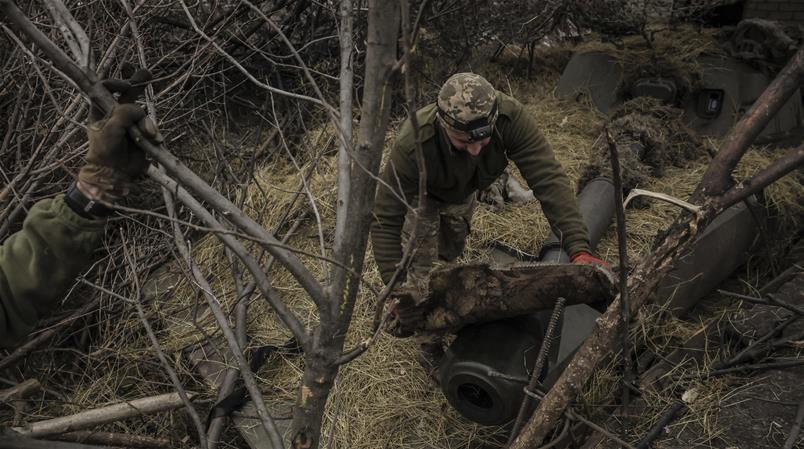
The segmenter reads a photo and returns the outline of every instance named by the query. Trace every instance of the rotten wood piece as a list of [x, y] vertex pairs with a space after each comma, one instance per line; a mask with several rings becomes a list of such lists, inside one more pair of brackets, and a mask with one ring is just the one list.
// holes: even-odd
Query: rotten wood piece
[[559, 297], [565, 298], [567, 305], [611, 302], [616, 293], [616, 287], [603, 269], [590, 265], [534, 263], [519, 263], [498, 267], [483, 263], [442, 267], [431, 272], [428, 297], [416, 307], [412, 305], [413, 298], [407, 297], [399, 298], [402, 306], [412, 306], [422, 318], [408, 322], [389, 331], [395, 335], [408, 335], [414, 332], [439, 332], [456, 330], [468, 324], [497, 320], [552, 308]]
[[[15, 432], [28, 437], [37, 437], [64, 433], [70, 431], [83, 429], [113, 422], [132, 417], [181, 408], [184, 404], [177, 393], [169, 393], [156, 396], [147, 397], [81, 412], [73, 415], [31, 423], [25, 426], [12, 428]], [[191, 399], [195, 395], [188, 393]]]

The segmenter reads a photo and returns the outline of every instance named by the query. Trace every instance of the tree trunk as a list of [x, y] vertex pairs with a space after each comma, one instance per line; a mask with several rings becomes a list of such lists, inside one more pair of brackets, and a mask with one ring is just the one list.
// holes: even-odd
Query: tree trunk
[[305, 370], [294, 410], [291, 441], [295, 449], [318, 448], [321, 442], [322, 418], [329, 394], [338, 373], [337, 361], [340, 356], [351, 319], [360, 281], [358, 274], [362, 272], [376, 184], [375, 177], [378, 172], [391, 105], [390, 84], [395, 59], [399, 22], [399, 4], [390, 0], [370, 0], [368, 16], [368, 41], [365, 66], [365, 82], [357, 144], [353, 152], [347, 206], [338, 210], [339, 214], [344, 213], [348, 218], [339, 216], [337, 220], [349, 220], [349, 228], [344, 227], [336, 235], [334, 259], [342, 265], [334, 265], [331, 274], [331, 283], [327, 288], [327, 307], [321, 308], [320, 325], [315, 329], [311, 349], [305, 353]]

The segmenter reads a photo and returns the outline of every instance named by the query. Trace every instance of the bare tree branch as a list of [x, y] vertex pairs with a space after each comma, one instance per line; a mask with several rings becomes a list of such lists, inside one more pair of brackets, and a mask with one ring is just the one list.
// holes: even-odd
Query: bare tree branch
[[[158, 162], [185, 187], [209, 203], [215, 210], [224, 215], [233, 223], [248, 233], [270, 242], [277, 242], [276, 238], [268, 232], [252, 219], [248, 217], [233, 204], [186, 167], [174, 156], [162, 148], [154, 145], [146, 139], [135, 125], [128, 130], [134, 141]], [[49, 39], [9, 0], [0, 0], [0, 11], [35, 43], [51, 60], [60, 69], [76, 83], [84, 92], [88, 93], [94, 104], [107, 113], [111, 112], [116, 103], [113, 97], [97, 79], [96, 75], [90, 71], [85, 72], [73, 62]], [[294, 254], [275, 246], [266, 246], [267, 250], [276, 256], [279, 261], [291, 272], [319, 308], [324, 308], [325, 295], [321, 285], [312, 274]]]
[[[670, 270], [676, 260], [692, 248], [696, 238], [723, 209], [721, 205], [725, 195], [729, 195], [727, 182], [733, 170], [755, 137], [801, 82], [804, 72], [804, 46], [754, 104], [746, 117], [734, 127], [733, 134], [726, 142], [707, 170], [691, 199], [692, 203], [701, 202], [701, 212], [694, 214], [684, 213], [675, 220], [647, 256], [642, 259], [628, 279], [631, 312], [634, 313], [647, 302], [659, 283]], [[540, 444], [557, 423], [562, 411], [574, 400], [599, 364], [615, 349], [619, 347], [618, 340], [621, 330], [620, 297], [618, 296], [609, 306], [604, 314], [597, 319], [593, 330], [578, 350], [570, 363], [539, 405], [527, 425], [513, 443], [510, 449], [522, 449]], [[786, 170], [791, 164], [783, 164]], [[783, 168], [774, 172], [781, 173]]]
[[[78, 414], [31, 423], [24, 427], [16, 427], [12, 429], [25, 437], [38, 437], [62, 433], [74, 430], [79, 430], [113, 422], [132, 417], [174, 409], [181, 407], [185, 404], [177, 393], [168, 393], [156, 396], [141, 398], [90, 410], [83, 411]], [[194, 394], [189, 394], [191, 399]]]
[[148, 169], [150, 176], [165, 187], [173, 195], [189, 208], [215, 232], [218, 238], [242, 260], [254, 278], [260, 291], [276, 312], [280, 319], [297, 339], [302, 346], [309, 344], [309, 338], [304, 326], [295, 314], [286, 306], [257, 261], [251, 256], [243, 245], [228, 233], [226, 229], [188, 193], [175, 182], [166, 175], [158, 172], [156, 168], [152, 167]]
[[758, 193], [767, 186], [789, 173], [803, 166], [804, 164], [804, 144], [790, 150], [784, 155], [750, 178], [742, 181], [725, 192], [719, 201], [721, 209], [725, 209], [753, 195]]
[[141, 301], [141, 291], [139, 282], [139, 278], [134, 261], [130, 255], [125, 235], [121, 230], [120, 234], [122, 238], [123, 252], [130, 271], [135, 284], [135, 293], [133, 302], [140, 320], [143, 325], [150, 340], [152, 346], [178, 394], [182, 401], [196, 428], [200, 443], [202, 449], [208, 448], [206, 436], [203, 425], [197, 411], [192, 404], [189, 396], [181, 383], [175, 371], [167, 359], [156, 336], [145, 315]]

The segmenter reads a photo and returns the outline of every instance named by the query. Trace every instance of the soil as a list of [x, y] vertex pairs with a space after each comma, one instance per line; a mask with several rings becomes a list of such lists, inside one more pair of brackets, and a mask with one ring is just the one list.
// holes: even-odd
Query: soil
[[[783, 447], [793, 427], [797, 412], [798, 405], [804, 398], [804, 366], [780, 370], [773, 370], [739, 379], [742, 385], [738, 387], [736, 392], [720, 405], [716, 418], [717, 435], [710, 439], [700, 427], [675, 424], [665, 428], [666, 437], [654, 445], [658, 449], [676, 449], [698, 447], [706, 447], [728, 449], [777, 449]], [[800, 434], [795, 448], [804, 448], [804, 435]]]
[[[794, 427], [799, 406], [804, 400], [804, 366], [800, 366], [749, 373], [730, 377], [729, 381], [734, 388], [718, 405], [710, 427], [717, 430], [708, 435], [700, 425], [685, 426], [683, 417], [679, 417], [672, 426], [665, 427], [666, 437], [654, 446], [663, 449], [671, 449], [695, 447], [707, 447], [729, 449], [767, 449], [783, 447]], [[764, 335], [778, 323], [792, 316], [792, 312], [776, 307], [758, 305], [739, 315], [731, 322], [737, 332], [750, 341]], [[800, 274], [795, 279], [788, 282], [775, 293], [777, 297], [800, 307], [804, 304], [804, 275]], [[800, 357], [804, 342], [799, 339], [773, 355], [775, 359]], [[804, 322], [798, 320], [786, 328], [781, 334], [781, 338], [799, 335], [804, 331]], [[800, 433], [793, 448], [804, 448], [804, 434]]]

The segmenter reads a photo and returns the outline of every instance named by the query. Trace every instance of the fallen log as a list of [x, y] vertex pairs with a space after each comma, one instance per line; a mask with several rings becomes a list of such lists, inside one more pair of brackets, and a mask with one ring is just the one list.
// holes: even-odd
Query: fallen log
[[[176, 409], [185, 406], [177, 393], [169, 393], [161, 395], [143, 398], [77, 413], [73, 415], [46, 420], [28, 424], [24, 426], [11, 428], [16, 432], [26, 437], [38, 437], [63, 433], [71, 431], [84, 429], [121, 420], [132, 417]], [[187, 394], [192, 399], [193, 394]]]
[[388, 331], [401, 337], [416, 332], [430, 332], [453, 331], [469, 324], [491, 321], [518, 316], [541, 310], [550, 310], [559, 296], [565, 298], [566, 305], [599, 303], [606, 304], [614, 298], [616, 290], [608, 272], [601, 268], [590, 265], [536, 263], [519, 263], [498, 267], [483, 263], [461, 265], [451, 265], [433, 270], [430, 275], [428, 297], [417, 305], [411, 296], [400, 297], [400, 305], [413, 308], [411, 315], [420, 317]]

